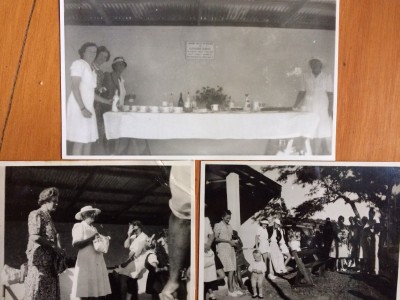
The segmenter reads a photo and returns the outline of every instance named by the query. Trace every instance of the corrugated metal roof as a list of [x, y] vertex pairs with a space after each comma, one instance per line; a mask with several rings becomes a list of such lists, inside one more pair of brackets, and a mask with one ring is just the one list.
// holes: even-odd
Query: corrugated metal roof
[[52, 186], [59, 188], [60, 192], [60, 201], [57, 210], [53, 216], [55, 222], [74, 222], [74, 216], [84, 205], [94, 205], [103, 211], [98, 220], [101, 223], [108, 223], [125, 224], [132, 219], [136, 218], [149, 225], [167, 225], [170, 212], [168, 205], [171, 195], [168, 183], [170, 167], [166, 166], [134, 166], [130, 167], [120, 166], [79, 166], [48, 167], [6, 167], [6, 219], [25, 221], [30, 211], [38, 208], [37, 202], [38, 196], [43, 189]]
[[335, 30], [336, 0], [95, 0], [64, 0], [65, 25], [119, 25], [123, 26], [138, 25], [205, 26], [244, 26], [290, 28], [324, 29]]

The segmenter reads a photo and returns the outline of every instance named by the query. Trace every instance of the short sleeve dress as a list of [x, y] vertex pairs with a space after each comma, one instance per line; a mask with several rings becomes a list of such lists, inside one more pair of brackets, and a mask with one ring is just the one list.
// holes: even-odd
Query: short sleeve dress
[[[224, 271], [227, 272], [236, 271], [236, 256], [234, 248], [228, 243], [217, 243], [216, 249], [218, 256], [222, 263]], [[233, 231], [231, 226], [223, 221], [215, 224], [214, 229], [215, 237], [227, 240], [231, 240]]]
[[[93, 244], [91, 244], [79, 250], [75, 267], [72, 289], [72, 296], [77, 297], [99, 297], [111, 294], [111, 291], [107, 268], [103, 257], [103, 253], [95, 251]], [[97, 233], [97, 229], [91, 225], [88, 224], [84, 221], [75, 224], [72, 230], [73, 243], [87, 239]]]
[[256, 236], [258, 235], [259, 237], [259, 251], [263, 254], [270, 252], [269, 239], [269, 237], [267, 229], [262, 227], [263, 226], [259, 226], [257, 227]]
[[[60, 290], [58, 276], [54, 265], [56, 257], [55, 252], [50, 248], [39, 244], [30, 239], [29, 240], [26, 253], [28, 261], [28, 269], [27, 276], [25, 280], [25, 294], [24, 299], [29, 300], [37, 300], [41, 299], [52, 300], [56, 300], [60, 299]], [[39, 209], [31, 212], [28, 218], [28, 226], [29, 236], [36, 235], [43, 237], [52, 242], [56, 242], [57, 238], [57, 232], [49, 213]]]
[[320, 117], [319, 124], [316, 134], [316, 137], [319, 138], [332, 137], [332, 120], [328, 114], [329, 100], [326, 92], [333, 92], [332, 79], [330, 75], [322, 71], [316, 78], [313, 74], [309, 73], [305, 73], [302, 78], [300, 91], [305, 91], [304, 106], [307, 111], [315, 113]]
[[76, 100], [72, 91], [67, 101], [66, 116], [66, 130], [67, 140], [72, 142], [87, 143], [94, 142], [99, 138], [95, 111], [94, 106], [95, 90], [97, 83], [97, 77], [96, 73], [86, 61], [82, 59], [73, 62], [70, 69], [72, 77], [80, 77], [81, 79], [79, 86], [79, 90], [84, 104], [87, 110], [91, 112], [92, 116], [89, 118], [85, 118], [82, 114], [81, 108]]

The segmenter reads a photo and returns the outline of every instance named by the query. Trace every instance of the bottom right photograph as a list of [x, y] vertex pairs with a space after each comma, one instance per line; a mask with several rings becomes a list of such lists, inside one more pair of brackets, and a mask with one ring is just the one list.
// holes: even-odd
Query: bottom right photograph
[[288, 162], [214, 162], [201, 162], [199, 269], [199, 299], [330, 299], [395, 299], [398, 292], [400, 209], [400, 163], [344, 163], [310, 162], [306, 163]]

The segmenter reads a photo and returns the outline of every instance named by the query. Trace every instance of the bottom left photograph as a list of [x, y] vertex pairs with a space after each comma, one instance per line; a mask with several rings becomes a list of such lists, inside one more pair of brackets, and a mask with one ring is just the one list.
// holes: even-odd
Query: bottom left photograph
[[1, 299], [164, 299], [194, 299], [194, 284], [195, 278], [191, 279], [191, 274], [195, 274], [195, 247], [194, 200], [194, 164], [190, 162], [159, 162], [119, 163], [74, 162], [40, 163], [4, 163], [0, 165], [0, 249]]

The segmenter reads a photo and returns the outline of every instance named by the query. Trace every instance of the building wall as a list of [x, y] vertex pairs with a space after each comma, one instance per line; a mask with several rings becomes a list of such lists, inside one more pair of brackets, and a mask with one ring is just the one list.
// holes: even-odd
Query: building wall
[[[334, 67], [335, 33], [331, 31], [317, 30], [223, 27], [191, 27], [123, 26], [119, 27], [75, 26], [65, 26], [66, 43], [65, 48], [66, 90], [68, 95], [70, 91], [69, 68], [73, 61], [79, 58], [78, 50], [83, 43], [91, 41], [99, 45], [105, 45], [111, 52], [111, 60], [103, 66], [103, 70], [110, 71], [112, 58], [123, 55], [129, 64], [124, 74], [127, 91], [136, 91], [138, 104], [161, 105], [162, 101], [167, 100], [172, 91], [176, 103], [180, 92], [193, 94], [204, 86], [216, 87], [217, 85], [222, 86], [226, 94], [230, 95], [237, 106], [243, 106], [245, 94], [249, 94], [251, 100], [264, 102], [269, 106], [293, 106], [299, 87], [299, 72], [308, 71], [308, 60], [313, 57], [318, 57], [325, 61], [325, 70], [333, 75]], [[215, 48], [214, 59], [208, 60], [189, 60], [185, 58], [185, 42], [212, 42]]]

